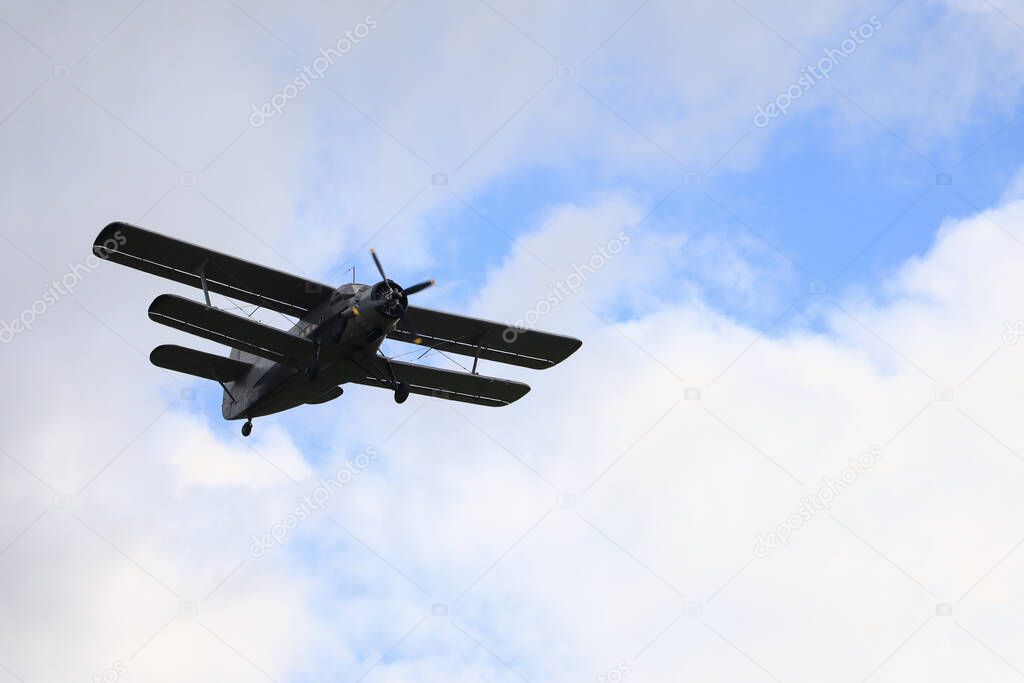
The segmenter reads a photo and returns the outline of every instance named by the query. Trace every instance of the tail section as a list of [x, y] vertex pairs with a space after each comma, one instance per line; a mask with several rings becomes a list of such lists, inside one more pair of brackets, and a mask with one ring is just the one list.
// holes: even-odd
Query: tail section
[[230, 354], [230, 359], [250, 365], [255, 365], [260, 359], [260, 357], [250, 353], [242, 351], [232, 347]]
[[154, 349], [150, 356], [151, 362], [157, 366], [220, 383], [224, 389], [222, 404], [222, 415], [227, 418], [237, 415], [241, 407], [237, 402], [242, 399], [235, 387], [253, 367], [258, 357], [233, 349], [230, 358], [220, 356], [175, 345], [163, 345]]
[[[222, 400], [222, 414], [225, 419], [237, 419], [242, 413], [243, 407], [240, 403], [244, 398], [239, 395], [241, 388], [236, 390], [235, 386], [230, 386], [231, 393], [228, 392], [229, 387], [225, 387], [225, 391]], [[258, 365], [268, 365], [267, 361], [263, 358], [254, 354], [234, 348], [230, 348], [230, 360], [239, 363], [243, 364], [250, 369]]]

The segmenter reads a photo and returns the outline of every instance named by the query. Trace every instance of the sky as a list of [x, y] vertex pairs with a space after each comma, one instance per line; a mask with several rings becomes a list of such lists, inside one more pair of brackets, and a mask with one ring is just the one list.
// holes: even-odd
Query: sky
[[[0, 681], [551, 681], [1014, 681], [1024, 679], [1024, 426], [1020, 422], [1024, 272], [1024, 2], [1010, 0], [514, 2], [510, 0], [372, 1], [140, 0], [80, 3], [0, 1], [0, 254], [0, 356], [6, 388], [0, 422]], [[482, 373], [529, 382], [531, 394], [500, 410], [415, 397], [398, 407], [388, 392], [351, 386], [339, 400], [257, 420], [251, 439], [220, 418], [220, 387], [151, 366], [148, 351], [169, 342], [226, 354], [226, 348], [151, 324], [145, 310], [158, 294], [197, 291], [90, 258], [94, 235], [118, 219], [327, 283], [373, 282], [371, 246], [398, 282], [439, 281], [416, 304], [572, 335], [585, 343], [566, 363], [540, 373], [482, 361]], [[281, 327], [291, 321], [262, 309], [253, 318]]]

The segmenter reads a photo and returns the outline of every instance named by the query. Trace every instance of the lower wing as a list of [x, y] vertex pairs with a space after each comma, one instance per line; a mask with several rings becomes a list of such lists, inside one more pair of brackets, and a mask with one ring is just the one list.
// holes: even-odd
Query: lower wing
[[530, 387], [518, 382], [396, 361], [387, 361], [379, 356], [361, 356], [354, 359], [345, 376], [338, 381], [390, 389], [395, 382], [403, 382], [409, 385], [411, 393], [485, 406], [496, 407], [508, 405], [521, 398], [530, 391]]

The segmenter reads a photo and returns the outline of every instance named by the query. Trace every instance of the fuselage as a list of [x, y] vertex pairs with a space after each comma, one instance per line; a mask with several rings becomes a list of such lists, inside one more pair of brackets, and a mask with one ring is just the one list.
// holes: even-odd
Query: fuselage
[[380, 305], [380, 285], [347, 284], [335, 289], [327, 300], [307, 313], [288, 332], [309, 339], [317, 344], [318, 358], [311, 367], [297, 368], [233, 349], [231, 357], [251, 364], [253, 368], [236, 381], [227, 385], [222, 404], [222, 414], [225, 419], [247, 419], [271, 414], [304, 404], [321, 402], [340, 395], [337, 389], [340, 377], [361, 371], [358, 361], [360, 357], [375, 355], [386, 336], [397, 326], [398, 317]]

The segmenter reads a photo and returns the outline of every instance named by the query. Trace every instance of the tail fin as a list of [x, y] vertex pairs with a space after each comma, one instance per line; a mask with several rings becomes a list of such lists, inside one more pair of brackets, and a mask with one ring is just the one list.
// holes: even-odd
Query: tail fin
[[230, 358], [232, 360], [239, 361], [251, 365], [255, 365], [260, 359], [260, 357], [231, 347]]

